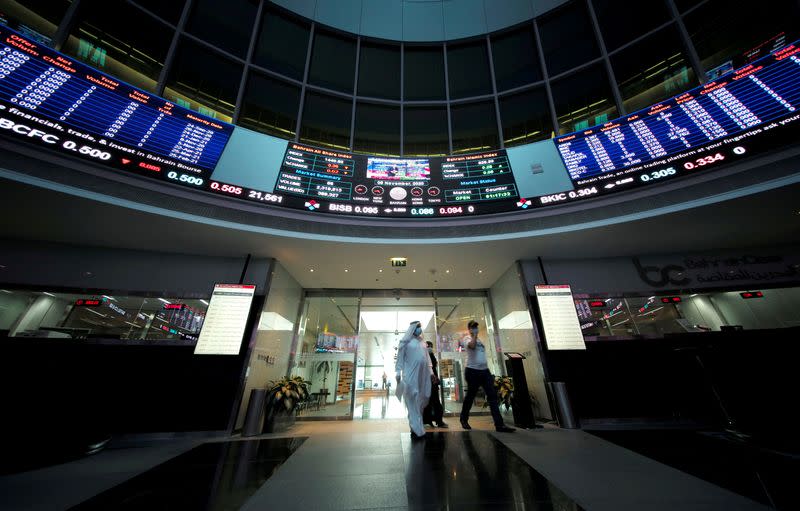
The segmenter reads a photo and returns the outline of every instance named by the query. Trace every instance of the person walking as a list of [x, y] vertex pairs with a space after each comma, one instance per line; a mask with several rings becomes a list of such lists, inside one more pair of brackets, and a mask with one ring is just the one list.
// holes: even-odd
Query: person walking
[[[433, 426], [435, 422], [437, 427], [444, 428], [448, 428], [448, 426], [443, 420], [443, 407], [440, 398], [440, 386], [438, 381], [432, 385], [429, 402], [423, 411], [423, 423]], [[434, 354], [433, 345], [432, 341], [426, 341], [427, 348], [431, 361], [432, 368], [434, 376], [439, 380], [438, 366], [438, 362]]]
[[413, 321], [399, 343], [395, 370], [398, 387], [396, 392], [404, 398], [408, 413], [408, 417], [412, 440], [424, 437], [425, 433], [422, 417], [422, 413], [430, 398], [432, 385], [439, 382], [433, 372], [432, 365], [426, 346], [422, 338], [422, 328], [419, 321]]
[[505, 425], [499, 410], [498, 400], [494, 384], [494, 377], [489, 370], [486, 354], [485, 346], [478, 337], [479, 323], [472, 319], [468, 324], [469, 336], [465, 338], [463, 342], [467, 353], [467, 362], [465, 372], [465, 378], [467, 385], [467, 391], [460, 416], [460, 422], [463, 428], [467, 430], [472, 429], [467, 420], [475, 397], [479, 388], [483, 388], [487, 398], [493, 419], [496, 431], [501, 432], [512, 432], [516, 430]]

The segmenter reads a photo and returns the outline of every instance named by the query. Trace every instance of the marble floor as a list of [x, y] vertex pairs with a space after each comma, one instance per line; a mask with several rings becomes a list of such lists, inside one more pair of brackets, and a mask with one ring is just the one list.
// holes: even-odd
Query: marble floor
[[268, 510], [326, 510], [371, 509], [451, 510], [492, 509], [559, 511], [598, 510], [695, 510], [756, 511], [770, 508], [583, 431], [552, 428], [494, 433], [490, 417], [473, 417], [471, 431], [464, 431], [452, 420], [450, 429], [431, 429], [423, 440], [411, 440], [405, 419], [299, 422], [287, 433], [254, 437], [172, 441], [144, 446], [108, 449], [91, 457], [49, 467], [0, 477], [1, 508], [15, 510]]

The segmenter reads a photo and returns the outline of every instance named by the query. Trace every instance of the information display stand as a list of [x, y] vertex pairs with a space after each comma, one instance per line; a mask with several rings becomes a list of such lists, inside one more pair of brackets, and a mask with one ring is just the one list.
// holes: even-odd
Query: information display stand
[[246, 325], [255, 291], [255, 285], [227, 284], [216, 284], [209, 305], [203, 326], [193, 354], [198, 355], [239, 355]]

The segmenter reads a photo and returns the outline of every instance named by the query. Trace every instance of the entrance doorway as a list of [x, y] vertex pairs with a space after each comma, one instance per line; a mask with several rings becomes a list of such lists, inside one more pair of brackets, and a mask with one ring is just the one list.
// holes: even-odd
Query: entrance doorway
[[394, 396], [395, 380], [395, 364], [398, 344], [412, 321], [421, 321], [424, 339], [434, 341], [436, 337], [435, 306], [433, 295], [425, 297], [363, 297], [361, 305], [359, 327], [359, 337], [361, 341], [356, 372], [356, 382], [354, 418], [359, 419], [392, 418], [406, 418], [405, 406]]
[[[299, 420], [320, 420], [385, 419], [406, 417], [405, 405], [394, 396], [396, 354], [399, 341], [412, 321], [420, 321], [423, 327], [423, 338], [433, 342], [435, 355], [439, 361], [440, 395], [446, 415], [459, 414], [466, 390], [463, 375], [466, 356], [460, 343], [467, 333], [467, 321], [474, 319], [480, 323], [480, 337], [486, 346], [489, 365], [494, 374], [505, 374], [495, 334], [495, 323], [487, 293], [483, 291], [383, 291], [379, 290], [343, 291], [306, 291], [294, 346], [290, 374], [301, 376], [310, 382], [311, 399], [303, 408], [298, 416]], [[473, 408], [473, 414], [488, 413], [479, 397]]]

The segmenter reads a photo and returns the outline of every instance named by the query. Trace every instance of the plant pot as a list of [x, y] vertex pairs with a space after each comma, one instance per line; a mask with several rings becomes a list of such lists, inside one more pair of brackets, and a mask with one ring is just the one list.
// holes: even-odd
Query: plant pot
[[284, 408], [277, 409], [271, 406], [268, 409], [264, 420], [263, 433], [279, 433], [288, 431], [295, 423], [295, 414], [292, 412], [287, 412]]

